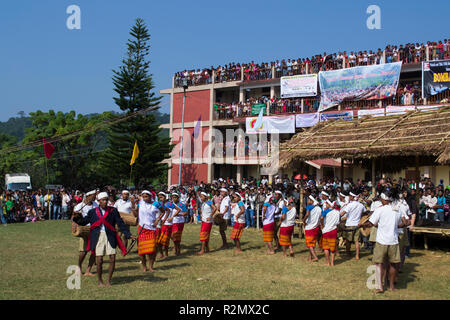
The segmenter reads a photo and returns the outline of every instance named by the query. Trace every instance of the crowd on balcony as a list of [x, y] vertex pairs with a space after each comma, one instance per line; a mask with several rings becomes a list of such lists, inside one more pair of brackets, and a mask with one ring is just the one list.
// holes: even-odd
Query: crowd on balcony
[[[361, 66], [402, 61], [405, 63], [419, 63], [427, 60], [427, 50], [429, 60], [437, 60], [450, 58], [450, 41], [445, 39], [442, 41], [438, 41], [423, 43], [409, 43], [400, 46], [392, 45], [387, 45], [384, 50], [379, 49], [375, 51], [371, 50], [357, 51], [346, 51], [330, 54], [326, 53], [315, 55], [310, 58], [286, 59], [278, 60], [270, 62], [256, 63], [252, 60], [250, 63], [242, 64], [233, 62], [222, 66], [193, 70], [184, 70], [175, 74], [175, 87], [181, 87], [183, 84], [183, 79], [187, 79], [188, 86], [194, 86], [212, 83], [214, 70], [214, 82], [219, 83], [231, 81], [251, 81], [271, 79], [273, 77], [278, 78], [284, 76], [289, 76], [302, 74], [311, 73], [317, 73], [320, 71], [332, 70], [357, 66]], [[275, 74], [271, 74], [274, 70]]]

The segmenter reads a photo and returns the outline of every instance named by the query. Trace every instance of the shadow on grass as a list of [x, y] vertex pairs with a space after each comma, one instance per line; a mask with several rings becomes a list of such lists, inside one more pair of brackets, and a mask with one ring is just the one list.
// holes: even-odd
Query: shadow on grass
[[418, 277], [414, 274], [416, 271], [416, 267], [420, 265], [419, 264], [413, 263], [409, 263], [406, 261], [403, 267], [402, 271], [403, 272], [399, 274], [399, 281], [395, 284], [395, 288], [400, 289], [407, 289], [408, 283], [410, 282], [414, 282], [417, 278]]
[[113, 285], [124, 284], [126, 284], [138, 281], [155, 282], [164, 282], [168, 281], [168, 278], [164, 277], [159, 277], [155, 275], [152, 273], [146, 273], [146, 274], [130, 276], [115, 276], [112, 280]]

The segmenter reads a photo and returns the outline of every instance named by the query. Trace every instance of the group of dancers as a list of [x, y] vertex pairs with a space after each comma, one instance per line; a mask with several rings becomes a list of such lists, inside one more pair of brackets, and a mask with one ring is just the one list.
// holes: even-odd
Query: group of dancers
[[[174, 254], [180, 256], [182, 235], [188, 210], [185, 204], [180, 201], [180, 194], [176, 192], [151, 192], [144, 189], [137, 200], [126, 190], [122, 191], [121, 198], [108, 207], [108, 193], [104, 192], [98, 193], [94, 190], [86, 194], [84, 200], [74, 208], [73, 221], [80, 225], [90, 225], [90, 235], [80, 239], [79, 268], [90, 250], [91, 255], [85, 275], [92, 275], [91, 268], [96, 261], [99, 286], [104, 286], [102, 278], [102, 264], [104, 255], [110, 255], [109, 271], [106, 286], [110, 286], [115, 263], [116, 249], [117, 245], [125, 256], [128, 252], [126, 248], [128, 239], [136, 240], [143, 272], [155, 272], [154, 263], [159, 252], [161, 260], [168, 256], [170, 240], [174, 242]], [[371, 241], [375, 242], [374, 261], [377, 266], [377, 274], [378, 292], [383, 292], [382, 278], [388, 273], [387, 281], [393, 291], [402, 260], [400, 254], [404, 247], [404, 228], [410, 224], [407, 205], [399, 198], [397, 190], [387, 190], [372, 199], [369, 211], [364, 196], [351, 192], [347, 195], [339, 193], [336, 198], [323, 190], [318, 196], [308, 195], [306, 212], [302, 218], [306, 245], [309, 250], [309, 261], [313, 262], [318, 261], [316, 250], [317, 243], [324, 253], [327, 266], [333, 266], [340, 236], [345, 240], [346, 250], [349, 255], [352, 242], [356, 247], [356, 255], [355, 259], [359, 260], [359, 233], [361, 228], [372, 227]], [[200, 256], [209, 252], [210, 233], [214, 224], [218, 225], [222, 241], [221, 249], [229, 248], [226, 233], [231, 217], [234, 222], [230, 238], [234, 241], [236, 254], [242, 252], [240, 241], [245, 229], [245, 208], [241, 193], [221, 188], [221, 203], [213, 203], [206, 192], [200, 192], [201, 206], [200, 251], [196, 253]], [[292, 237], [297, 216], [295, 199], [285, 199], [282, 192], [277, 190], [267, 196], [264, 202], [262, 211], [263, 225], [263, 240], [267, 245], [267, 254], [273, 254], [281, 247], [285, 257], [293, 257]], [[123, 221], [119, 213], [134, 214], [138, 219], [139, 223], [137, 236], [131, 235], [129, 228]], [[367, 219], [361, 218], [368, 213]], [[116, 225], [121, 234], [117, 232]]]

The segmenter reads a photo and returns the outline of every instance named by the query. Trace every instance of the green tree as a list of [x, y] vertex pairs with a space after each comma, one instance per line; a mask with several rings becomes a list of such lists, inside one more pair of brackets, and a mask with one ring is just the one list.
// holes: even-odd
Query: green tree
[[[168, 158], [172, 148], [169, 138], [161, 138], [159, 124], [155, 118], [154, 111], [134, 115], [127, 120], [112, 126], [108, 132], [108, 147], [105, 153], [105, 165], [111, 176], [110, 181], [128, 181], [130, 174], [130, 161], [135, 141], [137, 141], [140, 153], [138, 158], [133, 166], [132, 180], [137, 187], [148, 184], [167, 170], [167, 165], [160, 162]], [[149, 69], [150, 62], [146, 60], [150, 50], [150, 34], [143, 20], [138, 18], [130, 32], [131, 38], [127, 43], [127, 54], [118, 70], [113, 70], [113, 78], [114, 89], [118, 96], [113, 98], [117, 106], [127, 114], [145, 110], [151, 107], [158, 109], [161, 97], [156, 97], [153, 91], [154, 85]]]

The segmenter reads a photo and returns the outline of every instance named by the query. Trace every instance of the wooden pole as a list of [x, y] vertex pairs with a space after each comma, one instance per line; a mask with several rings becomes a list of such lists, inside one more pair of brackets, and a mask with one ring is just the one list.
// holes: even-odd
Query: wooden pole
[[343, 189], [344, 177], [344, 160], [345, 159], [341, 158], [341, 162], [340, 175], [341, 191], [341, 192], [343, 191], [342, 187]]
[[372, 193], [374, 196], [375, 192], [375, 187], [376, 183], [375, 178], [376, 180], [375, 175], [376, 159], [374, 158], [372, 158], [372, 171], [371, 175], [372, 179]]
[[419, 203], [419, 188], [420, 178], [419, 161], [419, 156], [417, 155], [415, 155], [415, 161], [416, 179], [415, 177], [416, 183], [416, 198], [417, 206]]
[[130, 166], [130, 168], [131, 166], [130, 171], [129, 186], [131, 186], [132, 172], [133, 165]]

